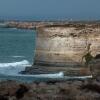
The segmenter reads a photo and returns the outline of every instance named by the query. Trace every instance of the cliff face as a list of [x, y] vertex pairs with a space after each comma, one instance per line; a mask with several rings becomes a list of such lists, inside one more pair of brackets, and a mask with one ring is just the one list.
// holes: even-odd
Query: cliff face
[[91, 48], [90, 46], [91, 53], [94, 57], [95, 56], [99, 54], [100, 54], [100, 28], [92, 28], [78, 29], [74, 27], [43, 27], [45, 28], [40, 28], [37, 33], [36, 49], [36, 53], [35, 62], [39, 63], [42, 62], [48, 63], [52, 63], [56, 64], [57, 63], [62, 64], [60, 63], [66, 64], [71, 63], [80, 63], [82, 59], [82, 57], [86, 54], [87, 50], [87, 45], [91, 43]]
[[70, 67], [83, 66], [86, 61], [81, 59], [85, 57], [83, 56], [86, 55], [88, 51], [87, 52], [88, 46], [90, 43], [91, 45], [89, 50], [91, 54], [91, 56], [96, 57], [96, 56], [98, 57], [100, 53], [100, 27], [98, 26], [94, 26], [90, 24], [83, 24], [83, 26], [78, 26], [78, 28], [76, 24], [76, 26], [49, 26], [41, 27], [37, 29], [36, 47], [35, 56], [35, 64], [33, 65], [46, 66], [51, 66], [52, 68], [57, 67], [54, 69], [58, 70], [56, 69], [58, 68], [60, 71], [61, 69], [66, 70], [62, 68], [64, 67], [66, 68]]
[[[58, 25], [51, 25], [39, 27], [37, 28], [36, 47], [35, 54], [35, 58], [34, 63], [31, 68], [26, 68], [26, 70], [22, 73], [28, 73], [32, 74], [39, 73], [57, 72], [62, 71], [67, 75], [90, 75], [91, 73], [90, 69], [91, 70], [94, 71], [94, 67], [98, 67], [100, 70], [99, 65], [100, 67], [100, 25], [91, 23], [87, 24], [86, 23], [78, 24], [74, 23], [76, 24]], [[94, 72], [99, 72], [100, 74], [100, 72], [98, 69]], [[84, 64], [88, 62], [89, 60], [89, 65]], [[93, 67], [92, 69], [89, 67], [90, 66], [92, 66]]]

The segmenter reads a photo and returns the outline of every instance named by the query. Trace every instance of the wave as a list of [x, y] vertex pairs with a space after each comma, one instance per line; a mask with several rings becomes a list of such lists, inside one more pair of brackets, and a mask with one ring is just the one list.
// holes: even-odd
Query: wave
[[25, 67], [29, 65], [29, 62], [27, 60], [23, 60], [19, 62], [5, 63], [0, 63], [0, 74], [17, 74], [21, 71], [25, 70]]
[[19, 62], [6, 63], [0, 63], [0, 67], [4, 67], [3, 68], [5, 67], [10, 67], [11, 66], [15, 67], [21, 65], [21, 66], [28, 65], [30, 63], [26, 60], [23, 60]]
[[24, 58], [26, 56], [11, 56], [14, 58]]
[[31, 75], [20, 75], [18, 76], [29, 77], [35, 77], [39, 78], [37, 77], [44, 78], [63, 78], [64, 77], [64, 73], [63, 72], [60, 72], [51, 74], [50, 73], [48, 74], [43, 74]]

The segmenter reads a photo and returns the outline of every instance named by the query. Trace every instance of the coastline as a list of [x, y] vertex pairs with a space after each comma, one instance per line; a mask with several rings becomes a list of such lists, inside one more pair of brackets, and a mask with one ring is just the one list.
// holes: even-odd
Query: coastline
[[93, 21], [89, 20], [91, 21], [86, 20], [82, 21], [69, 21], [71, 20], [67, 21], [69, 20], [65, 21], [67, 20], [59, 21], [61, 20], [57, 21], [51, 21], [53, 20], [49, 21], [21, 21], [11, 20], [9, 21], [1, 21], [0, 23], [0, 27], [9, 28], [25, 29], [29, 29], [34, 30], [39, 27], [47, 26], [51, 26], [51, 24], [54, 28], [56, 26], [60, 26], [65, 27], [63, 26], [67, 27], [65, 26], [71, 26], [84, 27], [84, 24], [88, 24], [86, 25], [91, 24], [94, 26], [94, 27], [100, 25], [100, 21], [98, 20], [91, 20]]

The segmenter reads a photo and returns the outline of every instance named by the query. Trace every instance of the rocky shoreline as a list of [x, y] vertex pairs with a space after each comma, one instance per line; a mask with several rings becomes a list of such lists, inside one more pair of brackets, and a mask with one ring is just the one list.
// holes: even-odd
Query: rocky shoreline
[[12, 81], [8, 81], [0, 82], [0, 100], [100, 100], [100, 79], [96, 80], [92, 80], [76, 81], [72, 81], [56, 82], [51, 81], [47, 82], [42, 82], [38, 83], [40, 82], [27, 83], [23, 83]]

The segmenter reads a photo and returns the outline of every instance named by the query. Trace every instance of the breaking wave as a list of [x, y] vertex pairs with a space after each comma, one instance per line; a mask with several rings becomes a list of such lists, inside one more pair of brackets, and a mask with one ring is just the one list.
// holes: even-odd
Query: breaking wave
[[27, 60], [23, 60], [19, 62], [3, 63], [0, 63], [0, 74], [17, 74], [21, 71], [25, 70], [25, 67], [30, 64], [29, 63]]

